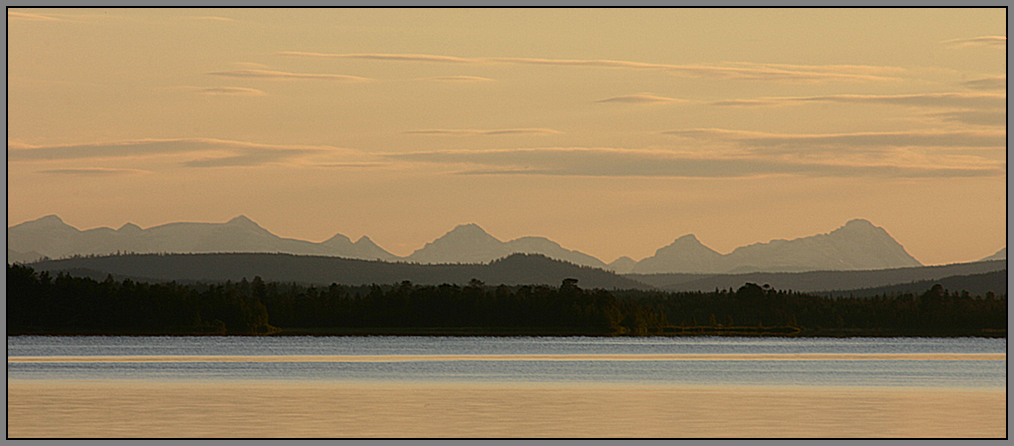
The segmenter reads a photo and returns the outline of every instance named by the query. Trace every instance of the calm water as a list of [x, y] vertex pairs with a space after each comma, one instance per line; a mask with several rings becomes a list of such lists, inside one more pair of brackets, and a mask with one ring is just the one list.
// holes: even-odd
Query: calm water
[[[960, 338], [714, 338], [407, 337], [22, 337], [8, 337], [8, 428], [10, 436], [296, 436], [327, 437], [398, 436], [647, 436], [651, 437], [720, 436], [794, 437], [799, 436], [1006, 436], [1006, 339]], [[199, 417], [211, 410], [220, 418]], [[289, 421], [274, 426], [277, 416]]]

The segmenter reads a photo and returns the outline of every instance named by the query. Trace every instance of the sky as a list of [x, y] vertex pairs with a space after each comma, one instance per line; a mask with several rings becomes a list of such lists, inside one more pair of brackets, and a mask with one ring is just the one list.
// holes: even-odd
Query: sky
[[144, 228], [177, 221], [222, 222], [243, 214], [279, 236], [322, 242], [339, 232], [355, 240], [364, 234], [395, 255], [407, 255], [460, 224], [475, 223], [500, 240], [539, 235], [609, 262], [623, 255], [639, 260], [688, 233], [722, 254], [748, 244], [827, 233], [858, 217], [884, 228], [923, 265], [974, 261], [1007, 246], [1006, 9], [20, 9], [7, 9], [7, 226], [53, 214], [79, 229], [136, 224]]

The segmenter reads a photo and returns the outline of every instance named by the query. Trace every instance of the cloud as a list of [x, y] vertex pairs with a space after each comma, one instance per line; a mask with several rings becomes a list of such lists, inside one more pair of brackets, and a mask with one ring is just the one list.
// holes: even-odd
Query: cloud
[[1006, 47], [1007, 37], [1003, 36], [982, 36], [982, 37], [959, 39], [955, 39], [939, 42], [942, 44], [953, 48], [962, 47], [989, 47], [1004, 48]]
[[359, 59], [397, 61], [420, 62], [453, 63], [482, 63], [484, 59], [474, 59], [445, 56], [431, 55], [407, 54], [330, 54], [306, 52], [281, 52], [277, 55], [319, 58]]
[[816, 102], [855, 103], [864, 104], [883, 104], [922, 107], [979, 108], [988, 108], [1001, 109], [1006, 107], [1006, 96], [997, 94], [963, 93], [932, 93], [928, 94], [892, 95], [840, 95], [793, 97], [773, 97], [733, 100], [713, 102], [712, 105], [721, 106], [775, 106]]
[[208, 155], [203, 158], [182, 163], [185, 167], [197, 167], [253, 166], [282, 161], [328, 150], [333, 148], [298, 146], [279, 146], [211, 139], [173, 139], [169, 140], [140, 140], [68, 145], [30, 146], [8, 141], [8, 162], [24, 162], [106, 158], [134, 158], [167, 155], [204, 153]]
[[856, 164], [817, 162], [802, 162], [769, 157], [745, 156], [704, 156], [660, 150], [635, 150], [604, 148], [539, 148], [535, 149], [516, 149], [418, 152], [386, 155], [391, 158], [406, 161], [449, 165], [465, 168], [458, 174], [479, 175], [543, 175], [621, 177], [724, 178], [750, 177], [772, 175], [789, 175], [813, 177], [900, 177], [911, 178], [946, 177], [996, 176], [1005, 174], [1005, 169], [994, 165], [961, 167], [949, 166], [911, 166], [884, 164]]
[[258, 147], [254, 148], [246, 148], [236, 155], [221, 157], [205, 158], [183, 162], [181, 165], [188, 167], [198, 167], [202, 168], [213, 167], [224, 167], [257, 166], [265, 164], [279, 162], [302, 156], [317, 151], [312, 149], [287, 149], [265, 148]]
[[792, 152], [844, 151], [878, 149], [888, 149], [902, 147], [1006, 147], [1006, 132], [996, 131], [918, 131], [830, 134], [780, 134], [718, 129], [686, 129], [661, 132], [664, 134], [715, 141], [726, 141], [756, 149], [788, 149]]
[[994, 126], [1006, 126], [1007, 122], [1007, 116], [1006, 111], [990, 111], [968, 110], [958, 111], [939, 113], [930, 115], [930, 116], [937, 117], [945, 121], [954, 122], [958, 122], [975, 125]]
[[205, 88], [200, 90], [199, 93], [209, 95], [218, 95], [241, 96], [261, 96], [266, 94], [258, 89], [235, 87], [213, 87], [211, 88]]
[[465, 58], [439, 55], [362, 53], [352, 54], [334, 54], [299, 52], [282, 52], [276, 54], [286, 56], [343, 59], [361, 59], [416, 63], [485, 64], [513, 64], [647, 70], [660, 70], [679, 75], [698, 77], [745, 80], [792, 81], [814, 82], [831, 81], [900, 81], [898, 78], [881, 76], [873, 73], [895, 73], [905, 71], [901, 68], [843, 65], [807, 66], [799, 65], [738, 63], [733, 66], [660, 64], [629, 61], [603, 60], [560, 59], [491, 57]]
[[402, 133], [406, 134], [435, 135], [524, 135], [528, 134], [535, 135], [563, 134], [563, 132], [551, 129], [537, 128], [514, 128], [510, 129], [497, 129], [491, 130], [469, 129], [432, 129], [408, 131]]
[[12, 11], [8, 10], [7, 15], [8, 20], [38, 21], [66, 21], [59, 18], [38, 14], [25, 13]]
[[636, 103], [640, 104], [657, 103], [686, 102], [685, 100], [656, 96], [649, 93], [641, 93], [639, 94], [613, 97], [596, 101], [599, 103]]
[[1005, 90], [1007, 86], [1007, 81], [1006, 76], [1000, 76], [996, 77], [990, 77], [963, 82], [962, 85], [967, 88], [979, 90]]
[[249, 70], [240, 70], [213, 72], [205, 73], [210, 75], [240, 78], [255, 78], [269, 80], [290, 80], [297, 79], [322, 80], [348, 82], [360, 82], [371, 81], [372, 79], [354, 76], [327, 74], [316, 74], [294, 73], [276, 71], [260, 70], [251, 69]]
[[419, 79], [425, 81], [448, 82], [490, 82], [495, 80], [487, 78], [472, 76], [437, 76], [439, 77], [434, 77]]
[[74, 176], [87, 176], [91, 177], [102, 176], [113, 176], [139, 174], [150, 173], [150, 171], [131, 169], [96, 168], [95, 168], [79, 168], [75, 169], [54, 169], [37, 171], [37, 173]]

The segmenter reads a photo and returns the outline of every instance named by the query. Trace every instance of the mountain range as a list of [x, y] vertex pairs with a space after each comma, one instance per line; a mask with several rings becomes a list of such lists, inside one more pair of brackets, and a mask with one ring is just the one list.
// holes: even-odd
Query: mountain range
[[[578, 265], [604, 269], [619, 273], [725, 273], [863, 270], [920, 266], [921, 264], [884, 230], [865, 220], [853, 220], [829, 233], [789, 240], [777, 240], [740, 247], [727, 254], [721, 254], [705, 246], [692, 233], [678, 238], [671, 244], [658, 249], [654, 255], [638, 261], [624, 256], [609, 264], [582, 252], [567, 249], [545, 237], [523, 237], [504, 242], [494, 237], [475, 224], [460, 225], [406, 257], [395, 256], [364, 236], [355, 242], [340, 233], [320, 243], [280, 237], [263, 228], [245, 216], [239, 216], [225, 223], [172, 223], [143, 229], [129, 222], [118, 229], [104, 227], [83, 231], [66, 224], [56, 214], [7, 228], [8, 262], [31, 262], [44, 257], [55, 258], [123, 253], [278, 253], [340, 257], [352, 259], [398, 261], [425, 264], [465, 264], [488, 263], [515, 253], [538, 254]], [[1007, 257], [1005, 248], [993, 256]]]

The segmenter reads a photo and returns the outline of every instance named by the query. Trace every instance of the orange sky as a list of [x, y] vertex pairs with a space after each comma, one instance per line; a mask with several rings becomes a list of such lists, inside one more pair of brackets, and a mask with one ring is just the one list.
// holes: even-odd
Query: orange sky
[[320, 242], [339, 232], [355, 239], [364, 234], [395, 254], [406, 255], [459, 224], [474, 222], [502, 240], [537, 234], [610, 262], [623, 254], [639, 260], [687, 232], [723, 254], [740, 245], [826, 233], [856, 217], [882, 226], [925, 265], [975, 260], [1006, 246], [1006, 10], [1000, 9], [560, 9], [82, 9], [8, 9], [8, 226], [54, 213], [80, 229], [133, 223], [146, 227], [176, 221], [223, 222], [242, 213], [278, 235]]

